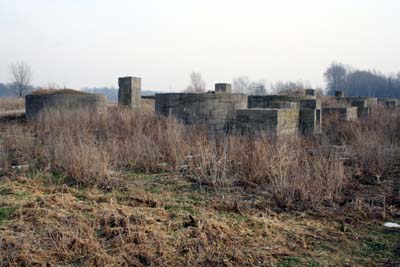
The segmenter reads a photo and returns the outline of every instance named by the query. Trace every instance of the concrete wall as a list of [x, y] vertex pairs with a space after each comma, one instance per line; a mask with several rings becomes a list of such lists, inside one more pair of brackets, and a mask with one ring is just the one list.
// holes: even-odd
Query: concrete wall
[[317, 134], [321, 133], [322, 129], [322, 120], [321, 103], [321, 99], [304, 99], [300, 101], [300, 121], [299, 125], [300, 131], [304, 134]]
[[248, 133], [252, 134], [260, 132], [260, 133], [273, 135], [278, 136], [289, 135], [293, 135], [298, 132], [299, 124], [299, 109], [243, 109], [238, 111], [237, 109], [235, 126], [236, 130], [244, 134]]
[[255, 108], [272, 109], [281, 109], [279, 108], [288, 109], [298, 109], [299, 107], [299, 101], [304, 98], [302, 98], [284, 95], [263, 95], [261, 96], [256, 95], [252, 96], [248, 96], [248, 108], [251, 109]]
[[321, 114], [320, 110], [307, 109], [304, 109], [300, 110], [300, 122], [299, 126], [301, 134], [310, 134], [308, 135], [319, 134], [321, 131]]
[[321, 108], [321, 100], [319, 99], [302, 99], [304, 100], [300, 100], [300, 109], [316, 109], [320, 110]]
[[232, 93], [232, 85], [227, 83], [218, 83], [216, 84], [215, 85], [215, 92], [220, 93]]
[[391, 98], [379, 98], [378, 100], [378, 104], [386, 108], [396, 109], [396, 108], [400, 107], [400, 101], [399, 99]]
[[338, 107], [340, 108], [323, 108], [322, 111], [323, 116], [329, 116], [335, 114], [337, 114], [341, 120], [349, 121], [353, 121], [357, 120], [358, 116], [358, 111], [357, 107], [346, 108], [342, 108]]
[[309, 96], [316, 96], [316, 90], [314, 89], [306, 89], [305, 92], [306, 95]]
[[165, 94], [156, 94], [155, 107], [156, 113], [165, 116], [174, 116], [180, 121], [186, 124], [207, 124], [210, 132], [225, 132], [232, 128], [236, 115], [236, 110], [247, 108], [247, 96], [243, 94], [217, 93], [169, 93]]
[[342, 91], [335, 91], [334, 94], [335, 97], [344, 97], [344, 92]]
[[104, 95], [94, 94], [62, 94], [59, 93], [55, 94], [31, 94], [26, 96], [25, 99], [26, 116], [28, 120], [35, 119], [44, 109], [69, 109], [74, 110], [79, 108], [83, 108], [88, 109], [94, 111], [105, 111], [107, 108], [107, 100]]

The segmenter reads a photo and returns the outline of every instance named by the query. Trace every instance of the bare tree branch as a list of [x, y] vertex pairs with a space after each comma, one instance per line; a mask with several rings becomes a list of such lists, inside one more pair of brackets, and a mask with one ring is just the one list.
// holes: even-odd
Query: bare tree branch
[[199, 72], [192, 72], [190, 76], [190, 81], [191, 81], [190, 85], [186, 88], [185, 92], [194, 92], [198, 93], [205, 92], [206, 90], [206, 84], [202, 77], [202, 74]]
[[28, 92], [30, 83], [31, 83], [32, 77], [33, 75], [30, 67], [26, 62], [22, 61], [19, 61], [9, 65], [10, 78], [13, 85], [14, 92], [17, 96], [22, 97]]

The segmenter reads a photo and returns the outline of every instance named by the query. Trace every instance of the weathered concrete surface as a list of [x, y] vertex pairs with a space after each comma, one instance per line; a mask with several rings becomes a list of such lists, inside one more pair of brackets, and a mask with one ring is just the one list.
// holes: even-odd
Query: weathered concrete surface
[[155, 107], [156, 113], [166, 116], [174, 116], [180, 121], [186, 124], [206, 124], [211, 132], [225, 132], [231, 129], [236, 116], [236, 110], [247, 108], [247, 96], [243, 94], [219, 93], [169, 93], [165, 94], [156, 94]]
[[395, 109], [400, 107], [400, 101], [399, 99], [391, 98], [379, 98], [378, 100], [378, 104], [386, 108]]
[[87, 94], [79, 93], [75, 94], [70, 92], [68, 93], [37, 94], [36, 94], [34, 93], [30, 94], [25, 97], [25, 102], [26, 118], [29, 120], [37, 118], [40, 113], [45, 110], [58, 109], [68, 109], [73, 110], [81, 108], [88, 109], [93, 112], [100, 111], [105, 111], [107, 108], [107, 100], [104, 95], [96, 94]]
[[218, 93], [232, 93], [232, 85], [228, 83], [218, 83], [216, 84], [215, 85], [215, 92]]
[[300, 123], [299, 128], [300, 126], [300, 132], [304, 134], [309, 135], [317, 134], [321, 133], [321, 127], [322, 129], [321, 122], [321, 116], [322, 118], [321, 110], [311, 109], [303, 109], [301, 110], [300, 111]]
[[242, 133], [248, 133], [253, 134], [259, 132], [265, 134], [269, 134], [277, 136], [290, 135], [297, 134], [299, 127], [299, 109], [243, 109], [241, 110], [237, 110], [236, 115], [236, 119], [235, 126], [236, 130]]
[[322, 114], [325, 118], [325, 116], [330, 116], [336, 114], [339, 118], [339, 119], [347, 121], [353, 121], [357, 120], [358, 116], [358, 111], [357, 107], [343, 108], [339, 107], [337, 108], [323, 108], [322, 110]]
[[331, 99], [331, 101], [333, 100], [337, 103], [333, 106], [329, 105], [330, 109], [332, 107], [339, 107], [343, 108], [350, 107], [357, 107], [358, 111], [358, 117], [361, 118], [365, 117], [369, 117], [370, 113], [371, 113], [372, 109], [378, 105], [378, 100], [377, 98], [365, 97], [336, 97]]
[[344, 92], [342, 91], [335, 91], [334, 94], [335, 97], [344, 97]]
[[378, 102], [378, 99], [376, 98], [357, 97], [356, 97], [353, 97], [349, 98], [353, 107], [365, 107], [363, 108], [369, 107], [373, 107], [377, 106]]
[[118, 93], [118, 104], [121, 106], [125, 106], [129, 107], [138, 111], [140, 111], [141, 107], [141, 78], [131, 77], [121, 77], [118, 81], [119, 88]]
[[378, 105], [378, 99], [376, 98], [355, 97], [349, 99], [351, 99], [351, 106], [356, 107], [357, 107], [358, 111], [358, 118], [368, 118], [370, 115], [372, 111], [372, 109]]
[[248, 96], [248, 108], [251, 109], [257, 108], [260, 109], [298, 109], [299, 107], [299, 102], [301, 99], [305, 99], [308, 97], [299, 97], [284, 95], [264, 95], [260, 96], [257, 95], [253, 96]]
[[306, 95], [309, 96], [316, 96], [316, 90], [312, 89], [306, 89], [305, 92]]
[[321, 100], [319, 99], [302, 99], [304, 100], [300, 100], [300, 109], [321, 109]]

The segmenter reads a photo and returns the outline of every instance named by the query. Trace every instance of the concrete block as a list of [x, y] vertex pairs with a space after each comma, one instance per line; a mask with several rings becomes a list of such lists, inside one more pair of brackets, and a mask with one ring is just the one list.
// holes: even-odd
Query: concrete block
[[303, 99], [305, 100], [300, 100], [300, 109], [321, 109], [321, 100], [319, 99]]
[[96, 94], [90, 94], [77, 91], [69, 89], [65, 89], [61, 90], [40, 90], [33, 93], [25, 96], [25, 104], [26, 116], [28, 120], [32, 120], [37, 118], [42, 111], [49, 110], [53, 110], [57, 109], [66, 110], [87, 109], [92, 112], [105, 111], [107, 110], [107, 100], [104, 95]]
[[378, 100], [378, 104], [386, 108], [394, 109], [398, 109], [396, 108], [400, 107], [400, 101], [399, 99], [391, 98], [379, 98]]
[[272, 135], [276, 136], [293, 135], [297, 133], [299, 126], [299, 110], [295, 109], [244, 109], [236, 111], [236, 119], [235, 126], [236, 130], [244, 134], [254, 134], [259, 133]]
[[306, 89], [305, 92], [307, 96], [316, 96], [316, 90], [312, 89]]
[[218, 83], [216, 84], [215, 85], [215, 92], [218, 93], [232, 93], [232, 85], [228, 83]]
[[335, 91], [334, 94], [335, 97], [344, 97], [344, 92], [342, 91]]
[[140, 111], [141, 107], [141, 78], [131, 77], [121, 77], [118, 81], [119, 88], [118, 93], [118, 104], [121, 106], [126, 106], [135, 110]]
[[156, 94], [155, 105], [156, 113], [165, 116], [173, 116], [183, 123], [188, 125], [195, 124], [204, 124], [208, 126], [210, 133], [217, 132], [221, 133], [229, 131], [232, 127], [236, 116], [236, 109], [247, 109], [247, 96], [243, 94], [219, 93], [169, 93], [165, 94]]
[[257, 108], [272, 109], [277, 109], [281, 108], [286, 109], [298, 109], [299, 107], [299, 103], [300, 99], [305, 99], [291, 96], [283, 95], [266, 95], [260, 96], [256, 95], [254, 96], [248, 96], [248, 108], [251, 109]]
[[304, 134], [308, 135], [319, 134], [321, 131], [321, 117], [320, 110], [305, 109], [301, 109], [303, 110], [300, 110], [300, 122], [299, 127], [300, 125], [300, 131]]
[[358, 116], [358, 111], [357, 107], [344, 108], [338, 107], [336, 108], [323, 108], [322, 111], [323, 116], [331, 116], [335, 114], [339, 117], [339, 119], [347, 121], [353, 121], [357, 120]]
[[370, 117], [372, 111], [372, 107], [357, 107], [358, 118], [369, 118], [369, 115]]

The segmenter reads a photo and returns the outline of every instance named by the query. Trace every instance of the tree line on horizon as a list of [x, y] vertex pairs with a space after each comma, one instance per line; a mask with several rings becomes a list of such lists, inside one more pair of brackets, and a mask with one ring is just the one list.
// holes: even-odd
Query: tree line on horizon
[[359, 96], [385, 98], [400, 98], [400, 72], [396, 74], [385, 75], [375, 70], [362, 70], [345, 65], [341, 63], [333, 62], [327, 69], [324, 74], [324, 77], [327, 84], [327, 95], [334, 95], [334, 91], [343, 91], [345, 96]]
[[[324, 77], [326, 82], [326, 88], [325, 92], [329, 95], [333, 95], [335, 91], [343, 91], [346, 96], [360, 96], [386, 98], [400, 98], [400, 72], [396, 74], [385, 75], [375, 70], [361, 70], [345, 65], [341, 63], [333, 62], [324, 73]], [[268, 85], [265, 80], [251, 81], [246, 75], [233, 79], [233, 91], [237, 93], [243, 93], [251, 95], [264, 95], [269, 92], [278, 93], [299, 92], [305, 89], [311, 88], [310, 82], [296, 81], [279, 81]], [[9, 65], [10, 79], [10, 83], [0, 83], [0, 97], [10, 97], [14, 96], [21, 97], [38, 88], [31, 85], [33, 75], [30, 66], [25, 62], [21, 61]], [[206, 84], [200, 72], [192, 72], [190, 76], [190, 83], [183, 92], [207, 92]], [[97, 88], [83, 88], [82, 91], [103, 94], [111, 101], [117, 101], [117, 89], [110, 87], [101, 87]], [[154, 95], [157, 91], [143, 91], [141, 95]], [[318, 90], [321, 95], [323, 91], [323, 88], [313, 88]]]

